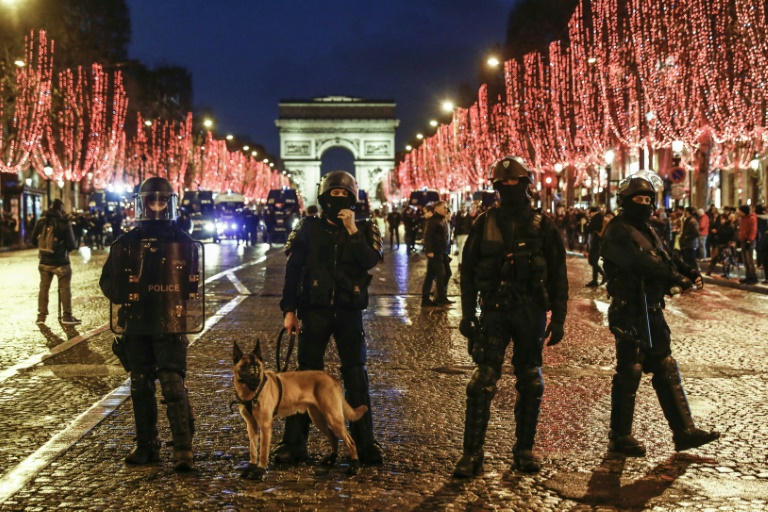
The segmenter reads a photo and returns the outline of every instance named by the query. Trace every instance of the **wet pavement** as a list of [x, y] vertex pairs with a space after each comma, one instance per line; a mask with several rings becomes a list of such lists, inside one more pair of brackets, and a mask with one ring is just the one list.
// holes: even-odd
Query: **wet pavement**
[[[500, 380], [487, 435], [485, 474], [470, 481], [456, 481], [449, 476], [461, 452], [466, 381], [473, 367], [458, 329], [459, 307], [421, 309], [420, 291], [427, 259], [386, 248], [385, 261], [373, 270], [371, 305], [365, 314], [374, 422], [386, 459], [381, 467], [365, 467], [355, 478], [345, 475], [348, 458], [342, 446], [340, 465], [327, 469], [317, 464], [329, 448], [313, 428], [310, 437], [310, 462], [293, 466], [271, 464], [263, 482], [242, 480], [238, 474], [249, 458], [245, 422], [229, 408], [233, 398], [231, 366], [232, 343], [251, 349], [259, 338], [268, 361], [274, 367], [274, 346], [282, 322], [277, 304], [283, 281], [284, 259], [279, 246], [243, 248], [227, 242], [206, 245], [208, 330], [191, 338], [188, 384], [196, 418], [196, 471], [185, 475], [172, 472], [171, 448], [163, 448], [161, 463], [135, 468], [121, 462], [132, 446], [134, 433], [126, 375], [111, 352], [107, 304], [97, 289], [98, 275], [107, 253], [83, 251], [73, 257], [75, 312], [85, 323], [64, 331], [51, 314], [46, 326], [35, 326], [37, 276], [34, 250], [0, 254], [0, 275], [4, 290], [0, 351], [0, 510], [484, 510], [762, 510], [768, 508], [766, 365], [768, 358], [768, 296], [754, 288], [714, 286], [711, 279], [701, 292], [669, 299], [666, 315], [690, 404], [699, 426], [723, 432], [721, 441], [677, 455], [647, 375], [638, 394], [635, 433], [649, 448], [643, 459], [612, 457], [606, 451], [614, 343], [605, 325], [608, 301], [604, 288], [584, 288], [590, 274], [585, 258], [568, 257], [571, 298], [564, 342], [544, 351], [545, 392], [535, 450], [544, 460], [543, 472], [529, 476], [510, 469], [514, 440], [514, 380], [507, 365]], [[161, 404], [160, 430], [163, 441], [171, 439]], [[339, 376], [339, 364], [331, 355], [326, 370]], [[458, 284], [452, 279], [448, 294], [458, 301]], [[274, 439], [279, 439], [284, 422], [275, 423]]]

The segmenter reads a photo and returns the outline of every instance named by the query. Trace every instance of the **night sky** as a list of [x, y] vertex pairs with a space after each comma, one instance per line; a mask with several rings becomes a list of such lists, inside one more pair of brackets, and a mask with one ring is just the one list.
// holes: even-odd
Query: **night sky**
[[248, 136], [274, 154], [279, 154], [279, 134], [274, 122], [279, 115], [278, 102], [282, 99], [304, 99], [329, 95], [343, 95], [374, 99], [391, 99], [397, 102], [397, 151], [417, 132], [428, 130], [428, 120], [440, 114], [440, 102], [455, 95], [461, 82], [476, 86], [478, 64], [493, 45], [503, 43], [509, 10], [516, 0], [355, 0], [314, 1], [306, 0], [128, 0], [132, 24], [131, 56], [151, 67], [160, 64], [182, 65], [192, 72], [196, 107], [210, 107], [214, 113], [218, 135], [233, 133]]

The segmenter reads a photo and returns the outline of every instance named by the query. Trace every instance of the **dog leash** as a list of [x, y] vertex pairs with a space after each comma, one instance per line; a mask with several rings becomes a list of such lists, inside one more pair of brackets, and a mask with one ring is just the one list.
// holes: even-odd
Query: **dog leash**
[[277, 372], [279, 373], [287, 371], [290, 359], [295, 346], [296, 336], [295, 332], [292, 332], [289, 337], [289, 343], [284, 365], [281, 369], [280, 357], [282, 340], [285, 333], [286, 333], [286, 329], [284, 327], [280, 332], [276, 344], [276, 360]]

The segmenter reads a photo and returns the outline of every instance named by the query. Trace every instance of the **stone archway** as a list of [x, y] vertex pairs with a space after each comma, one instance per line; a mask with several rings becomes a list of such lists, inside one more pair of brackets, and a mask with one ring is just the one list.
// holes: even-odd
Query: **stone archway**
[[400, 123], [395, 117], [395, 102], [388, 100], [372, 100], [343, 96], [327, 96], [308, 100], [280, 100], [280, 117], [276, 121], [280, 134], [280, 155], [284, 165], [298, 183], [306, 206], [316, 203], [316, 188], [320, 178], [321, 157], [324, 152], [334, 147], [341, 147], [351, 152], [354, 157], [355, 173], [359, 189], [368, 191], [370, 196], [386, 172], [395, 168], [395, 130]]

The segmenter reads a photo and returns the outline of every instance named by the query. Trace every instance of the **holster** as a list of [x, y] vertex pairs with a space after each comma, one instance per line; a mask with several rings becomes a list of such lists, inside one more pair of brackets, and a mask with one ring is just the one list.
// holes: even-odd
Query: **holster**
[[122, 336], [114, 336], [112, 346], [112, 351], [117, 357], [126, 372], [130, 372], [130, 368], [128, 363], [127, 348]]

